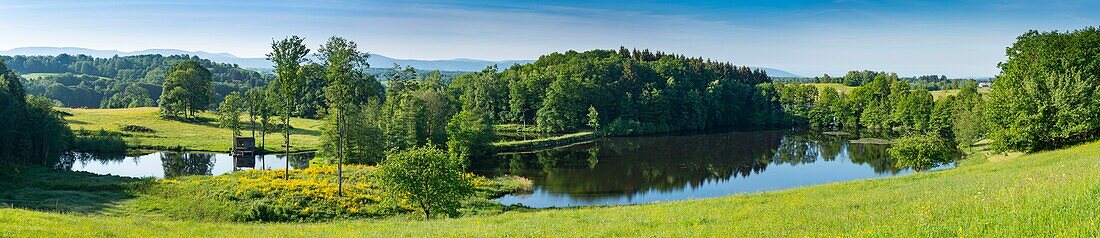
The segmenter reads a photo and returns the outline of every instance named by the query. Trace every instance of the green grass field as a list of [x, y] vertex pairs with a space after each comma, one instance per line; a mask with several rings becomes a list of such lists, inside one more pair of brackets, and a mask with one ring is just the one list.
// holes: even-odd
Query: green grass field
[[[836, 89], [840, 93], [845, 94], [849, 94], [855, 87], [834, 83], [811, 83], [811, 85], [819, 89], [826, 88], [832, 88]], [[954, 89], [950, 90], [945, 90], [929, 91], [933, 98], [937, 99], [951, 95], [957, 95], [960, 90]], [[980, 89], [977, 91], [981, 94], [985, 94], [990, 91], [987, 89]]]
[[[187, 150], [192, 150], [226, 152], [232, 143], [232, 131], [227, 128], [218, 127], [213, 114], [209, 112], [199, 114], [204, 121], [200, 123], [186, 123], [177, 121], [160, 119], [158, 115], [158, 109], [154, 107], [114, 109], [75, 109], [65, 108], [59, 109], [74, 115], [67, 118], [70, 128], [74, 129], [120, 131], [125, 125], [135, 125], [154, 129], [153, 133], [125, 132], [127, 143], [130, 147], [158, 149], [173, 148], [181, 148]], [[320, 145], [320, 127], [323, 121], [310, 119], [292, 118], [291, 123], [293, 127], [291, 139], [292, 145], [291, 151], [317, 150]], [[283, 138], [281, 133], [274, 132], [267, 135], [265, 148], [270, 151], [282, 151]], [[241, 135], [248, 136], [252, 135], [248, 129], [243, 129]], [[260, 145], [260, 138], [256, 138], [256, 144]]]
[[[43, 78], [43, 77], [52, 76], [62, 75], [64, 73], [27, 73], [29, 74], [24, 74], [20, 75], [20, 76], [29, 80], [37, 80]], [[95, 77], [101, 79], [110, 79], [110, 78], [99, 76], [80, 74], [76, 74], [74, 75], [81, 76], [90, 76]]]
[[837, 90], [837, 92], [844, 94], [849, 94], [855, 87], [843, 85], [844, 84], [832, 83], [812, 83], [807, 85], [812, 85], [820, 90], [824, 88], [833, 88]]
[[632, 236], [683, 237], [741, 236], [749, 237], [800, 236], [873, 236], [880, 237], [913, 236], [1019, 237], [1052, 236], [1087, 237], [1100, 235], [1100, 160], [1100, 141], [1065, 149], [1017, 156], [994, 156], [967, 160], [958, 168], [942, 171], [920, 173], [889, 178], [853, 181], [786, 190], [707, 199], [630, 206], [592, 207], [521, 212], [427, 221], [398, 218], [378, 220], [349, 220], [320, 223], [224, 223], [162, 220], [144, 217], [62, 214], [16, 209], [0, 209], [0, 236], [27, 237], [85, 236], [158, 237], [226, 236], [233, 237], [345, 237], [354, 236], [499, 237], [594, 236], [609, 237]]

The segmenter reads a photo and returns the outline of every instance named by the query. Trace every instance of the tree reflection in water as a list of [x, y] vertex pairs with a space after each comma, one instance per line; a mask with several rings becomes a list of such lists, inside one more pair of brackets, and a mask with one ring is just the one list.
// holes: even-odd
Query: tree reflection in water
[[214, 154], [204, 153], [170, 152], [160, 152], [160, 158], [164, 172], [164, 177], [169, 178], [191, 175], [211, 175], [214, 164]]
[[126, 159], [126, 155], [121, 153], [101, 153], [97, 154], [78, 152], [66, 152], [61, 154], [58, 164], [56, 164], [54, 168], [60, 171], [70, 171], [75, 164], [79, 163], [84, 166], [91, 162], [95, 162], [103, 164], [114, 163], [118, 163]]
[[567, 194], [574, 199], [599, 199], [611, 197], [629, 197], [645, 191], [678, 191], [697, 188], [709, 182], [719, 182], [750, 176], [764, 172], [771, 165], [799, 166], [824, 161], [846, 161], [852, 164], [869, 166], [877, 174], [896, 174], [901, 170], [894, 168], [886, 153], [887, 145], [859, 144], [850, 144], [847, 138], [819, 134], [787, 131], [757, 131], [696, 135], [608, 138], [585, 144], [530, 153], [503, 154], [479, 164], [475, 172], [491, 176], [507, 174], [522, 176], [533, 180], [537, 188], [553, 194]]

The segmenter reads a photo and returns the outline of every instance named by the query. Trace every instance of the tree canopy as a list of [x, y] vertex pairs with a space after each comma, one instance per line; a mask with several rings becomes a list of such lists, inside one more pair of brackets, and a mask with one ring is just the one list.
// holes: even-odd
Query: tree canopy
[[61, 54], [56, 56], [0, 56], [0, 60], [6, 63], [18, 74], [27, 74], [38, 73], [33, 77], [28, 77], [24, 84], [27, 89], [28, 94], [44, 96], [60, 101], [63, 106], [73, 107], [104, 108], [118, 108], [148, 106], [154, 106], [163, 93], [162, 85], [172, 67], [183, 61], [195, 61], [210, 71], [217, 100], [230, 92], [242, 91], [253, 85], [263, 85], [267, 81], [264, 75], [255, 71], [241, 68], [232, 64], [217, 63], [194, 56], [182, 55], [174, 55], [168, 56], [154, 55], [119, 56], [108, 58], [95, 58], [90, 56]]
[[1006, 49], [1007, 61], [999, 64], [1001, 70], [990, 93], [986, 113], [986, 118], [995, 147], [1005, 150], [1035, 151], [1059, 146], [1072, 142], [1095, 137], [1100, 130], [1100, 94], [1096, 93], [1100, 86], [1100, 40], [1100, 30], [1090, 27], [1085, 29], [1069, 32], [1046, 32], [1030, 31], [1018, 37], [1014, 44]]
[[172, 67], [164, 81], [163, 87], [168, 93], [162, 95], [159, 101], [162, 115], [171, 118], [182, 116], [189, 118], [193, 117], [196, 112], [207, 110], [210, 105], [214, 102], [215, 98], [210, 71], [196, 61], [188, 60], [179, 63]]

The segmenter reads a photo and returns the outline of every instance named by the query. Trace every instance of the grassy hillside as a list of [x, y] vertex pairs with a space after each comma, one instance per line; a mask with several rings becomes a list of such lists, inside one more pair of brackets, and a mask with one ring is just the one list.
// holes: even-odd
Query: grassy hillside
[[700, 237], [723, 236], [976, 236], [994, 237], [1011, 236], [1059, 236], [1084, 237], [1100, 235], [1100, 161], [1100, 141], [1066, 149], [1025, 155], [1013, 158], [974, 159], [955, 169], [878, 179], [836, 183], [789, 190], [707, 199], [632, 206], [596, 207], [507, 213], [499, 215], [428, 221], [414, 221], [403, 218], [382, 220], [354, 220], [323, 223], [215, 223], [159, 220], [140, 217], [113, 217], [47, 213], [17, 209], [0, 209], [0, 236], [170, 236], [239, 236], [243, 237], [300, 236], [336, 237], [357, 236], [621, 236]]
[[[187, 123], [176, 121], [159, 119], [158, 109], [152, 106], [144, 108], [114, 109], [70, 109], [66, 108], [60, 109], [74, 115], [67, 118], [72, 129], [120, 131], [122, 127], [129, 125], [141, 126], [155, 130], [151, 133], [133, 132], [124, 132], [129, 136], [125, 138], [129, 145], [141, 148], [182, 148], [188, 150], [217, 151], [227, 151], [232, 142], [232, 133], [230, 129], [218, 127], [214, 114], [207, 112], [199, 115], [203, 122], [197, 123]], [[291, 139], [293, 151], [315, 150], [319, 148], [319, 140], [321, 121], [309, 119], [292, 118], [291, 123], [293, 127]], [[282, 151], [283, 139], [281, 133], [270, 133], [266, 139], [266, 149], [270, 151]], [[250, 136], [251, 132], [247, 128], [241, 131], [244, 136]], [[257, 147], [261, 141], [257, 137]]]

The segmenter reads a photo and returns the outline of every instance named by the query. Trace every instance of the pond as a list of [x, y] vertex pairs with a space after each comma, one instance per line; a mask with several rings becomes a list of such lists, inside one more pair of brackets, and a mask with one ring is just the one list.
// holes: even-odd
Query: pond
[[[283, 153], [240, 157], [235, 157], [227, 153], [159, 151], [140, 155], [120, 155], [80, 153], [69, 153], [63, 156], [61, 167], [70, 169], [74, 171], [83, 171], [105, 175], [114, 175], [130, 177], [142, 177], [169, 178], [190, 175], [219, 175], [245, 169], [284, 169], [289, 164]], [[309, 161], [314, 157], [314, 153], [291, 153], [289, 163], [290, 169], [305, 168], [309, 166]]]
[[531, 179], [535, 188], [530, 193], [507, 195], [496, 200], [504, 204], [520, 204], [536, 208], [599, 205], [635, 204], [665, 201], [724, 196], [733, 194], [775, 190], [849, 180], [895, 176], [912, 172], [911, 170], [895, 168], [886, 151], [889, 145], [850, 143], [850, 138], [812, 133], [782, 130], [778, 131], [735, 132], [711, 134], [607, 138], [589, 143], [529, 153], [500, 154], [490, 161], [475, 166], [475, 173], [488, 176], [516, 175]]

